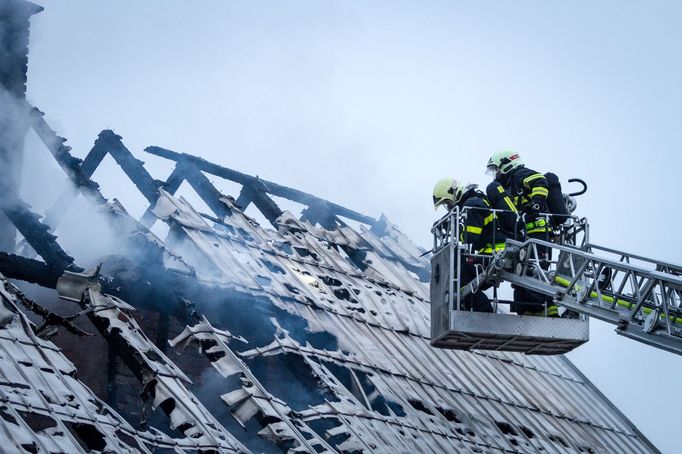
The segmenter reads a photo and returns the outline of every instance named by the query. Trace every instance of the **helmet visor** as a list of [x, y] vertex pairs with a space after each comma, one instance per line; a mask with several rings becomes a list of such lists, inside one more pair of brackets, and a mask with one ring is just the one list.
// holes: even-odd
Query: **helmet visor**
[[486, 175], [487, 175], [493, 178], [497, 178], [500, 174], [500, 171], [498, 167], [494, 165], [488, 165], [486, 169]]
[[434, 208], [438, 209], [437, 208], [442, 205], [447, 205], [447, 202], [451, 202], [446, 198], [441, 198], [434, 196], [433, 195], [433, 200]]
[[454, 207], [454, 203], [450, 200], [446, 198], [439, 198], [435, 196], [433, 196], [434, 209], [436, 209], [440, 206], [444, 206], [448, 211], [452, 209]]

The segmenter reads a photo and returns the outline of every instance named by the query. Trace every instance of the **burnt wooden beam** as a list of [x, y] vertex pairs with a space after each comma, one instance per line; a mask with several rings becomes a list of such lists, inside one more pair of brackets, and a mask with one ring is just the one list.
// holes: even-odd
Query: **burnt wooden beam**
[[63, 271], [68, 269], [75, 270], [74, 259], [63, 250], [56, 240], [56, 236], [52, 235], [49, 231], [49, 227], [41, 222], [40, 217], [31, 211], [30, 207], [19, 199], [15, 191], [6, 184], [0, 184], [0, 191], [2, 191], [2, 196], [0, 199], [0, 207], [4, 213], [31, 246], [44, 260], [49, 266], [57, 270]]
[[157, 180], [153, 179], [144, 167], [144, 162], [134, 157], [121, 141], [121, 137], [110, 130], [105, 130], [100, 133], [94, 147], [103, 147], [114, 159], [147, 200], [152, 204], [156, 202], [158, 198], [158, 189], [163, 183]]
[[244, 212], [252, 202], [252, 192], [248, 186], [244, 185], [236, 201], [235, 200], [235, 205], [238, 207]]
[[63, 271], [55, 269], [40, 261], [4, 252], [0, 252], [0, 273], [8, 278], [21, 280], [27, 282], [37, 284], [43, 287], [50, 288], [55, 288], [58, 280]]
[[[268, 189], [266, 185], [262, 180], [257, 179], [245, 185], [244, 185], [239, 197], [248, 198], [261, 212], [276, 229], [277, 227], [276, 221], [283, 213], [283, 212], [272, 198], [268, 197]], [[235, 203], [239, 204], [239, 200]]]
[[[183, 164], [181, 163], [176, 163], [176, 165], [166, 181], [162, 184], [162, 188], [171, 195], [175, 194], [181, 185], [185, 180]], [[152, 211], [156, 203], [152, 203], [145, 211], [143, 215], [140, 219], [140, 223], [149, 228], [155, 223], [156, 218]]]
[[[53, 230], [55, 230], [63, 218], [65, 214], [75, 201], [80, 192], [80, 188], [71, 184], [67, 184], [66, 188], [64, 188], [51, 208], [47, 210], [44, 222]], [[80, 167], [84, 175], [90, 178], [103, 160], [107, 153], [106, 149], [95, 145], [81, 163]]]
[[258, 180], [264, 184], [267, 188], [267, 193], [303, 204], [308, 206], [323, 203], [328, 205], [330, 209], [335, 215], [340, 216], [370, 225], [374, 223], [375, 219], [307, 193], [272, 182], [264, 180], [215, 164], [198, 157], [189, 154], [181, 153], [155, 146], [151, 146], [144, 149], [148, 153], [178, 162], [186, 162], [191, 163], [196, 166], [199, 170], [245, 185]]
[[221, 218], [232, 215], [230, 208], [220, 200], [224, 196], [200, 170], [193, 166], [183, 165], [185, 179], [214, 213], [217, 216]]

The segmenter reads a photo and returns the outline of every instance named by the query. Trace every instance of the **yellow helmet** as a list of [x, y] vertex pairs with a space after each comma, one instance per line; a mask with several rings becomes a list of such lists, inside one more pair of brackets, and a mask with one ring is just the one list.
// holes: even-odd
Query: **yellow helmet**
[[[478, 187], [478, 184], [462, 183], [450, 177], [445, 177], [438, 181], [435, 186], [433, 192], [433, 197], [434, 209], [447, 202], [450, 202], [453, 206], [459, 203], [467, 192]], [[452, 209], [451, 205], [448, 209]]]
[[460, 183], [455, 186], [453, 195], [455, 204], [459, 204], [461, 202], [465, 194], [469, 192], [470, 190], [474, 190], [478, 188], [478, 184], [466, 183]]
[[448, 201], [454, 204], [456, 203], [454, 195], [455, 190], [458, 185], [459, 187], [459, 182], [452, 178], [448, 177], [444, 177], [437, 182], [433, 190], [433, 200], [434, 208], [437, 208]]

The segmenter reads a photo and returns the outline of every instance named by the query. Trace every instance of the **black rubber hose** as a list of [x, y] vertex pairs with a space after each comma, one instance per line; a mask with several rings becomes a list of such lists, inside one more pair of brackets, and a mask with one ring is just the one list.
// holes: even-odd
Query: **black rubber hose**
[[586, 193], [587, 189], [587, 184], [581, 179], [577, 178], [573, 178], [568, 180], [569, 184], [575, 182], [579, 183], [584, 187], [579, 191], [567, 194], [570, 196], [578, 196], [583, 194]]

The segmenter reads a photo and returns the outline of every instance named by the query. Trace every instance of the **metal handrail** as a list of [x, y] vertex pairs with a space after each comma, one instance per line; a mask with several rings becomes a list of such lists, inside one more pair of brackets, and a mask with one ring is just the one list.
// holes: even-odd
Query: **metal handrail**
[[[450, 248], [449, 276], [454, 276], [449, 281], [448, 296], [448, 310], [461, 310], [462, 299], [477, 290], [482, 284], [491, 279], [494, 269], [490, 266], [500, 267], [499, 263], [496, 264], [493, 258], [501, 252], [497, 250], [498, 215], [505, 213], [514, 214], [516, 218], [516, 225], [525, 225], [525, 220], [523, 214], [507, 210], [477, 207], [461, 207], [456, 206], [434, 224], [431, 230], [434, 239], [432, 252], [436, 253], [446, 247]], [[468, 213], [474, 210], [481, 210], [494, 214], [493, 221], [493, 235], [491, 241], [492, 254], [486, 254], [471, 250], [471, 245], [466, 242]], [[588, 225], [585, 219], [574, 216], [567, 216], [567, 219], [562, 226], [555, 226], [553, 233], [559, 232], [558, 239], [563, 240], [567, 238], [574, 240], [568, 244], [575, 244], [578, 233], [582, 232], [586, 233], [580, 246], [584, 246], [588, 235]], [[476, 279], [465, 286], [461, 285], [461, 269], [463, 257], [491, 258], [487, 267], [478, 275]], [[524, 239], [521, 229], [515, 229], [515, 239]], [[549, 226], [551, 213], [541, 213]], [[464, 237], [460, 241], [460, 231]], [[548, 231], [546, 239], [551, 239]], [[495, 305], [500, 303], [495, 297]]]
[[[498, 213], [507, 213], [516, 215], [517, 219], [517, 225], [525, 225], [524, 214], [507, 210], [490, 208], [472, 207], [465, 207], [461, 208], [457, 206], [433, 224], [431, 229], [434, 239], [434, 243], [432, 252], [436, 252], [447, 245], [450, 240], [451, 235], [447, 227], [455, 215], [455, 220], [461, 225], [466, 226], [467, 212], [475, 210], [485, 211], [495, 215], [493, 219], [493, 243], [498, 225]], [[578, 246], [574, 241], [569, 241], [566, 239], [575, 239], [579, 233], [584, 232], [584, 237], [579, 247], [587, 247], [589, 244], [589, 225], [586, 218], [570, 215], [565, 215], [567, 221], [558, 226], [552, 226], [550, 221], [554, 214], [550, 213], [539, 213], [538, 216], [544, 218], [547, 224], [552, 227], [553, 233], [547, 232], [547, 241], [554, 237], [558, 240], [552, 244], [567, 244]], [[524, 240], [524, 238], [517, 229], [512, 239], [517, 240]]]

